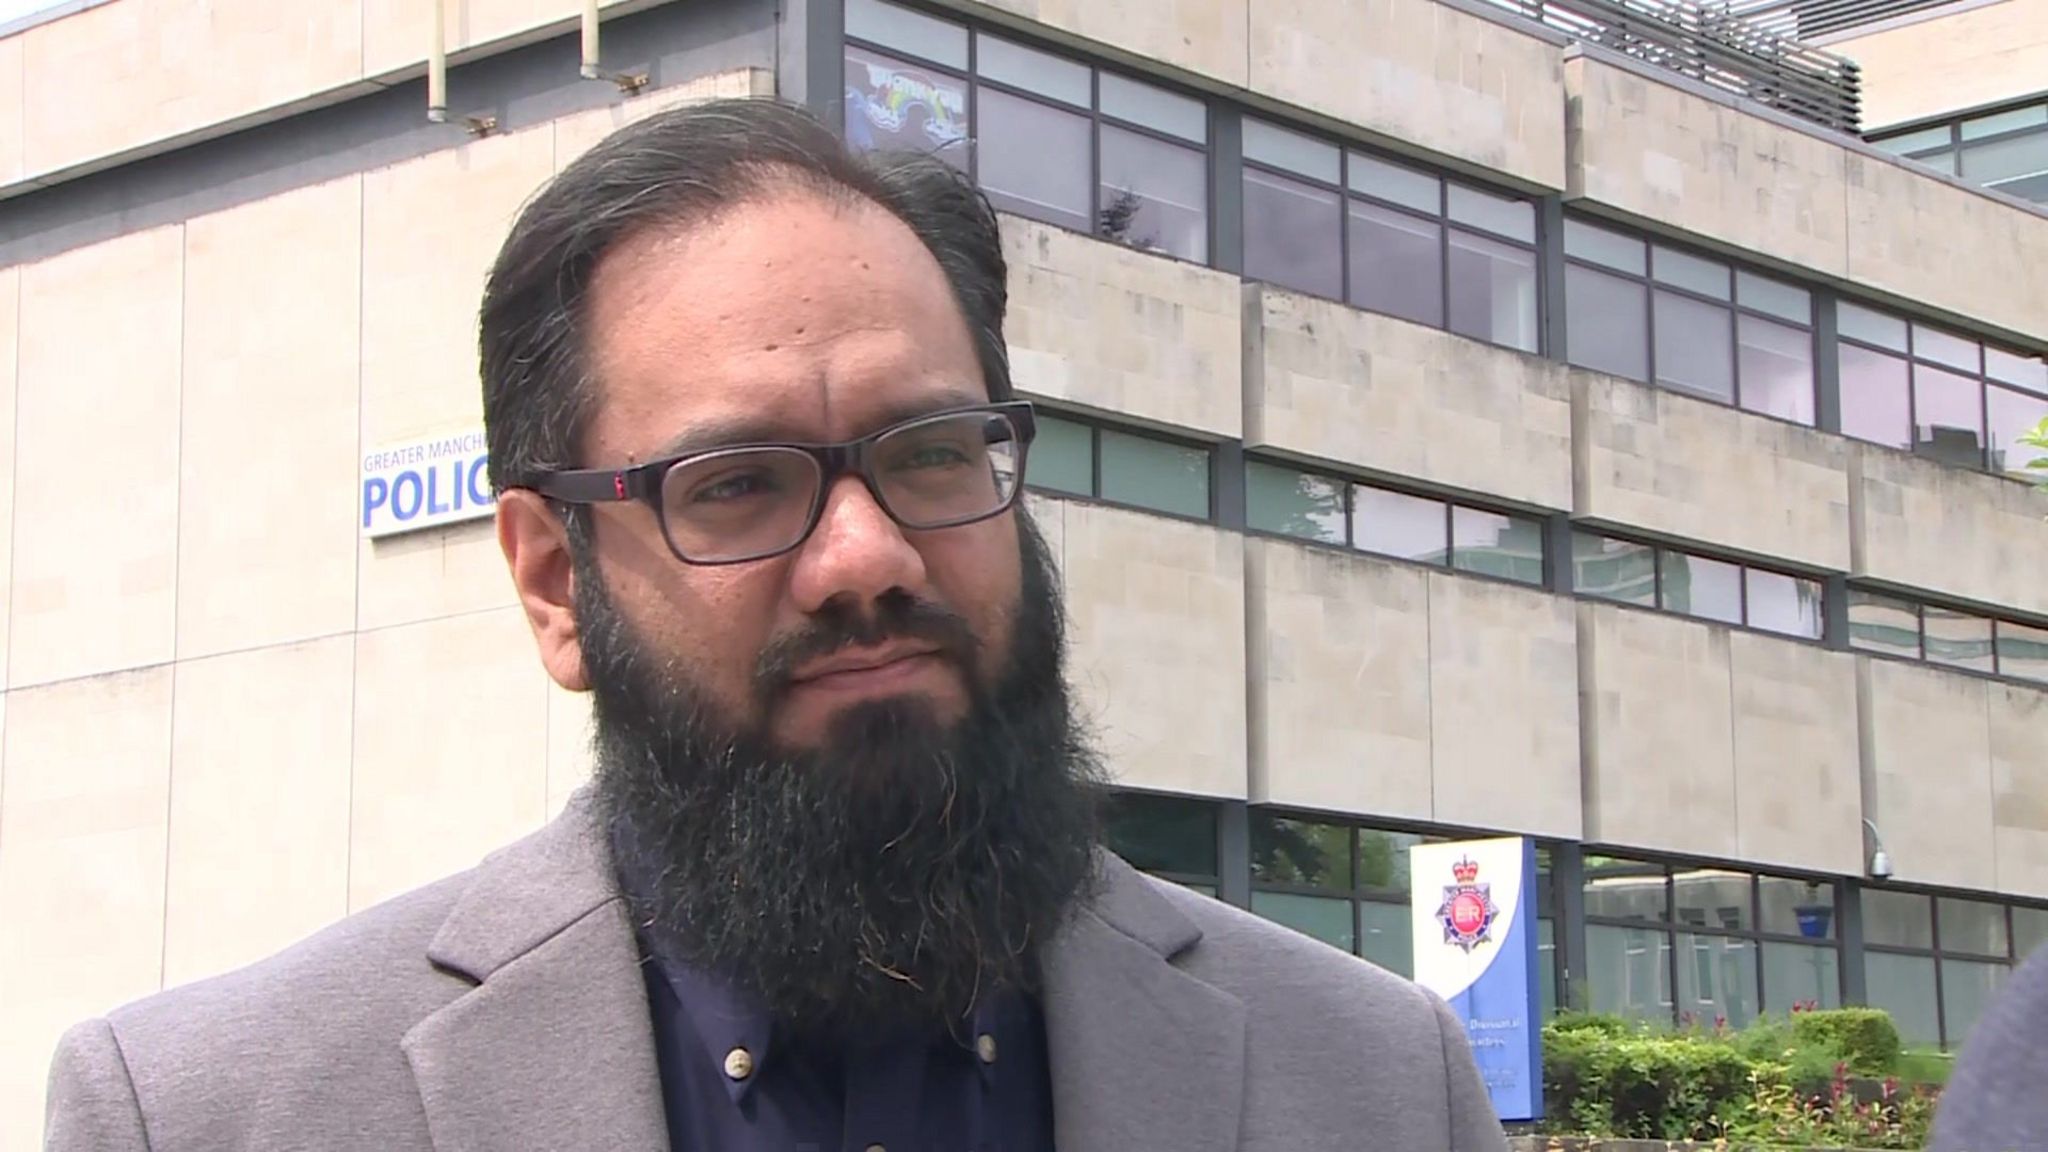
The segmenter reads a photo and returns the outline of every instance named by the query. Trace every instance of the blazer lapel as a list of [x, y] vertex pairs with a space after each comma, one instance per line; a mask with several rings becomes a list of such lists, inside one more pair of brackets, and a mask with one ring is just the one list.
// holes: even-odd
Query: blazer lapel
[[1241, 1000], [1176, 968], [1170, 961], [1201, 938], [1200, 929], [1139, 874], [1106, 853], [1096, 899], [1081, 908], [1045, 951], [1045, 1011], [1057, 1141], [1060, 1152], [1229, 1152], [1238, 1146], [1245, 1060], [1245, 1011]]
[[583, 794], [549, 828], [487, 860], [428, 948], [430, 962], [477, 982], [473, 989], [416, 1024], [400, 1044], [416, 1079], [434, 1147], [442, 1152], [512, 1148], [667, 1149], [664, 1108], [638, 947], [612, 874], [603, 834]]

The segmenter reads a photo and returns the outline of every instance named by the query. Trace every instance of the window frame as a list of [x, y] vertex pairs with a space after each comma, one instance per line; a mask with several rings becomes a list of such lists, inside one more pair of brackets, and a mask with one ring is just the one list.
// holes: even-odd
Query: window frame
[[[2001, 644], [2005, 628], [2048, 629], [2048, 622], [2031, 621], [1881, 587], [1852, 582], [1847, 587], [1847, 601], [1844, 606], [1847, 647], [1856, 654], [1905, 663], [1919, 664], [1945, 671], [1995, 680], [2004, 683], [2048, 689], [2048, 675], [2038, 678], [2011, 674], [2004, 669], [2005, 657]], [[1992, 668], [1988, 671], [1928, 658], [1926, 616], [1930, 607], [1985, 621], [1990, 625]], [[1915, 654], [1910, 656], [1891, 649], [1858, 645], [1852, 613], [1859, 594], [1877, 597], [1895, 605], [1911, 609], [1915, 636]]]
[[[1224, 856], [1221, 804], [1212, 798], [1169, 792], [1118, 786], [1110, 789], [1105, 809], [1111, 808], [1120, 802], [1156, 800], [1199, 806], [1209, 816], [1212, 839], [1211, 850], [1217, 867], [1214, 873], [1185, 872], [1176, 870], [1143, 870], [1144, 874], [1197, 890], [1208, 889], [1204, 894], [1220, 899]], [[1102, 844], [1114, 853], [1109, 825], [1109, 812], [1104, 811]]]
[[[1190, 523], [1217, 524], [1219, 519], [1219, 455], [1216, 444], [1190, 437], [1077, 414], [1072, 411], [1049, 407], [1034, 400], [1035, 414], [1041, 428], [1047, 419], [1084, 429], [1089, 436], [1089, 492], [1084, 494], [1039, 485], [1033, 482], [1028, 459], [1025, 470], [1024, 491], [1039, 498], [1080, 502], [1144, 513]], [[1103, 432], [1114, 433], [1175, 448], [1200, 452], [1206, 464], [1206, 515], [1198, 517], [1172, 510], [1117, 499], [1102, 495]]]
[[[1967, 963], [2001, 965], [2008, 975], [2026, 958], [2019, 954], [2014, 919], [2015, 908], [2048, 910], [2048, 905], [2002, 897], [1995, 893], [1888, 886], [1882, 890], [1894, 895], [1910, 896], [1924, 901], [1929, 918], [1931, 946], [1870, 943], [1866, 938], [1864, 952], [1931, 959], [1934, 972], [1934, 1003], [1938, 1032], [1938, 1046], [1943, 1051], [1954, 1051], [1964, 1038], [1950, 1036], [1946, 998], [1945, 960], [1952, 959]], [[1944, 899], [1965, 900], [1973, 903], [1994, 905], [1998, 908], [2005, 938], [2005, 953], [1998, 955], [1948, 948], [1942, 940], [1940, 905]]]
[[[1994, 437], [1991, 421], [1990, 398], [1991, 388], [2048, 401], [2048, 391], [1990, 375], [1988, 352], [1995, 351], [2023, 360], [2042, 360], [2041, 354], [2014, 353], [2002, 344], [1944, 325], [1932, 324], [1915, 317], [1857, 299], [1844, 298], [1839, 302], [1902, 324], [1906, 331], [1905, 349], [1894, 348], [1836, 331], [1837, 346], [1850, 347], [1906, 365], [1906, 409], [1909, 444], [1904, 447], [1868, 440], [1847, 432], [1840, 433], [1847, 439], [1903, 452], [1941, 466], [1959, 466], [1919, 447], [1919, 386], [1921, 370], [1937, 371], [1968, 379], [1975, 386], [1979, 438], [1978, 458], [1971, 470], [2024, 484], [2031, 479], [1993, 466]], [[1975, 349], [1975, 368], [1965, 368], [1924, 354], [1920, 348], [1922, 333], [1965, 341]]]
[[[1966, 150], [1973, 146], [2005, 143], [2037, 136], [2048, 136], [2048, 121], [1964, 140], [1961, 129], [1965, 123], [2038, 107], [2048, 107], [2048, 98], [2038, 94], [2017, 100], [1974, 109], [1962, 113], [1870, 134], [1865, 141], [1891, 155], [1928, 166], [1956, 180], [2026, 202], [2048, 206], [2048, 196], [2035, 200], [1974, 179], [1962, 171]], [[1946, 140], [1941, 144], [1901, 152], [1884, 146], [1887, 141], [1921, 134], [1937, 128], [1946, 129]], [[1945, 169], [1935, 162], [1942, 160], [1949, 162]]]
[[[1707, 549], [1677, 546], [1654, 539], [1575, 525], [1570, 533], [1573, 547], [1566, 566], [1572, 597], [1579, 599], [1726, 627], [1799, 643], [1825, 646], [1828, 589], [1825, 577], [1791, 568], [1766, 565]], [[1577, 542], [1583, 538], [1612, 541], [1651, 550], [1654, 605], [1646, 605], [1581, 589], [1577, 573]], [[1666, 559], [1673, 554], [1736, 567], [1741, 620], [1729, 621], [1667, 607], [1666, 588]], [[1812, 636], [1766, 628], [1751, 622], [1749, 575], [1752, 571], [1786, 578], [1816, 586], [1820, 595], [1817, 621], [1821, 630]]]

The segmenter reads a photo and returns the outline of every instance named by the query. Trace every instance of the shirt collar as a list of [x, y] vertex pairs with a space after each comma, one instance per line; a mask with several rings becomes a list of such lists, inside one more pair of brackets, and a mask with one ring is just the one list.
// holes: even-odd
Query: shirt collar
[[[729, 1098], [737, 1105], [746, 1099], [762, 1076], [771, 1056], [773, 1029], [769, 1013], [726, 980], [664, 957], [659, 949], [645, 949], [674, 994], [684, 1018], [681, 1030], [700, 1042], [711, 1066], [722, 1079]], [[733, 1074], [743, 1068], [744, 1075]]]

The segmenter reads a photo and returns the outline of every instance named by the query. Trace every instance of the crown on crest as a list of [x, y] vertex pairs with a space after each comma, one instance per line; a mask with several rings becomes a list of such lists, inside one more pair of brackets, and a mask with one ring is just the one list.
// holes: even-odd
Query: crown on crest
[[1469, 884], [1475, 882], [1480, 870], [1479, 865], [1473, 862], [1468, 858], [1462, 858], [1452, 868], [1456, 881], [1460, 884]]

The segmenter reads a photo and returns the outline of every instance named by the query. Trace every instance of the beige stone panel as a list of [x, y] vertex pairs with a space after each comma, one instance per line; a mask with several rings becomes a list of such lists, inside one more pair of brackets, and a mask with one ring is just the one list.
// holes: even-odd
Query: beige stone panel
[[1863, 850], [1854, 657], [1810, 644], [1738, 631], [1730, 633], [1738, 858], [1746, 862], [1848, 875], [1861, 874]]
[[1429, 0], [1259, 0], [1251, 5], [1249, 87], [1256, 92], [1386, 136], [1548, 188], [1565, 187], [1565, 101], [1561, 47], [1551, 40]]
[[2048, 692], [2015, 685], [1987, 684], [1997, 891], [2035, 897], [2048, 897]]
[[192, 221], [187, 225], [179, 498], [177, 653], [187, 658], [350, 631], [355, 617], [356, 500], [348, 497], [357, 483], [360, 323], [360, 180], [350, 178], [297, 190]]
[[1729, 641], [1727, 628], [1657, 613], [1583, 601], [1578, 606], [1578, 624], [1586, 841], [1718, 857], [1734, 857], [1738, 849]]
[[261, 960], [347, 914], [355, 639], [345, 635], [300, 644], [265, 648], [176, 664], [163, 973], [167, 988]]
[[25, 105], [23, 37], [15, 36], [0, 41], [0, 186], [13, 184], [24, 176], [23, 135], [25, 124]]
[[1849, 560], [1848, 442], [1836, 436], [1660, 389], [1589, 372], [1573, 371], [1573, 391], [1581, 435], [1573, 441], [1576, 514], [1827, 569], [1846, 570]]
[[[17, 371], [20, 333], [20, 273], [17, 267], [0, 269], [0, 602], [12, 603], [14, 500], [15, 496]], [[0, 685], [7, 683], [10, 612], [0, 609]]]
[[1571, 599], [1527, 588], [1440, 571], [1429, 575], [1429, 689], [1433, 758], [1433, 817], [1439, 822], [1578, 840], [1582, 825], [1575, 610]]
[[[530, 38], [536, 31], [556, 27], [563, 31], [574, 30], [582, 7], [576, 0], [447, 0], [444, 27], [445, 46], [451, 55], [513, 37]], [[412, 70], [413, 76], [426, 57], [431, 33], [432, 4], [414, 0], [362, 0], [362, 66], [365, 77], [381, 77], [396, 71]], [[650, 6], [637, 0], [601, 0], [601, 10], [631, 3], [638, 7]], [[569, 67], [573, 70], [576, 58], [569, 58]]]
[[1827, 41], [1826, 50], [1853, 58], [1862, 70], [1862, 123], [1873, 129], [2038, 94], [2044, 86], [2042, 61], [2048, 58], [2048, 0], [2001, 0], [1934, 19], [1915, 21], [1857, 37]]
[[1895, 294], [1920, 306], [1941, 309], [2042, 340], [2048, 340], [2048, 215], [2016, 208], [1977, 190], [1952, 184], [1891, 158], [1847, 153], [1845, 173], [1849, 236], [1847, 275], [1860, 285]]
[[1080, 710], [1097, 734], [1111, 772], [1121, 784], [1225, 797], [1246, 796], [1244, 537], [1209, 526], [1097, 505], [1074, 503], [1065, 507], [1065, 583], [1070, 619], [1069, 675]]
[[1251, 539], [1246, 542], [1247, 651], [1251, 725], [1251, 800], [1332, 811], [1423, 820], [1431, 818], [1431, 710], [1429, 573], [1423, 568], [1274, 540]]
[[1567, 199], [1582, 199], [1828, 275], [1846, 275], [1850, 237], [1842, 199], [1845, 149], [1819, 136], [1784, 126], [1748, 111], [1737, 97], [1714, 100], [1604, 60], [1581, 56], [1564, 62], [1572, 164]]
[[2025, 486], [1996, 476], [1946, 466], [1899, 451], [1872, 445], [1851, 445], [1852, 574], [2038, 614], [2048, 614], [2048, 528], [2044, 528], [2042, 496]]
[[362, 12], [359, 0], [213, 0], [202, 5], [183, 0], [120, 0], [37, 26], [22, 35], [25, 90], [40, 95], [25, 108], [24, 149], [28, 174], [47, 173], [196, 131], [356, 82], [361, 76]]
[[598, 109], [559, 118], [553, 122], [555, 134], [554, 167], [558, 171], [606, 137], [621, 128], [667, 110], [712, 99], [774, 95], [774, 73], [764, 69], [748, 68], [713, 74], [679, 84], [653, 90]]
[[548, 809], [548, 701], [529, 627], [519, 609], [505, 609], [363, 633], [358, 636], [348, 906], [354, 912], [446, 875], [471, 868], [486, 854], [541, 826]]
[[154, 992], [161, 986], [172, 674], [166, 667], [89, 678], [7, 694], [4, 766], [0, 766], [0, 960], [0, 1139], [9, 1148], [38, 1147], [48, 1062], [61, 1032], [78, 1022]]
[[1065, 510], [1067, 502], [1038, 491], [1027, 489], [1024, 498], [1024, 505], [1042, 537], [1055, 564], [1063, 570], [1065, 558]]
[[1993, 790], [1987, 715], [1987, 680], [1958, 673], [1867, 657], [1858, 657], [1859, 695], [1865, 815], [1878, 827], [1899, 881], [1988, 890], [1997, 883]]
[[1566, 366], [1408, 322], [1269, 287], [1246, 285], [1245, 445], [1296, 453], [1554, 508], [1568, 508], [1571, 496], [1571, 394]]
[[1026, 19], [1073, 37], [1095, 41], [1148, 60], [1196, 73], [1239, 88], [1247, 86], [1245, 39], [1248, 8], [1255, 7], [1254, 0], [1153, 0], [1138, 4], [1103, 3], [1098, 0], [983, 0], [962, 6], [989, 8]]
[[10, 683], [17, 687], [170, 660], [174, 644], [178, 492], [182, 227], [139, 232], [22, 268], [17, 393]]
[[589, 693], [565, 691], [548, 678], [547, 730], [548, 752], [547, 775], [547, 813], [551, 817], [559, 813], [572, 794], [589, 780], [594, 766], [592, 743], [592, 698]]
[[1149, 254], [1008, 214], [1000, 219], [1009, 271], [1009, 313], [1005, 328], [1014, 385], [1034, 395], [1233, 438], [1241, 428], [1240, 284], [1237, 277], [1179, 260]]

